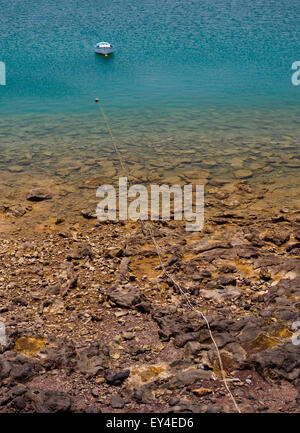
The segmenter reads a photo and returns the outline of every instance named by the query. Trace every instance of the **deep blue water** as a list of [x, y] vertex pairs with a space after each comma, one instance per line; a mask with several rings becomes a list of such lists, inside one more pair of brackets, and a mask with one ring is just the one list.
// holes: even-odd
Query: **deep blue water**
[[[187, 129], [192, 126], [194, 132], [215, 127], [216, 123], [210, 124], [209, 110], [215, 110], [219, 115], [217, 125], [222, 129], [222, 119], [233, 117], [234, 127], [242, 129], [248, 123], [255, 133], [261, 128], [265, 135], [264, 118], [271, 132], [280, 126], [281, 134], [295, 132], [300, 105], [300, 88], [291, 84], [291, 64], [300, 58], [299, 48], [300, 34], [300, 0], [176, 0], [39, 0], [15, 0], [11, 2], [0, 0], [0, 59], [7, 64], [7, 86], [0, 86], [0, 114], [2, 120], [15, 115], [15, 125], [18, 116], [33, 114], [26, 118], [29, 124], [34, 121], [36, 113], [63, 115], [71, 116], [77, 113], [94, 115], [94, 97], [100, 98], [112, 121], [122, 119], [152, 135], [154, 120], [167, 123], [169, 130], [176, 130], [181, 114], [186, 120], [191, 119], [192, 124], [184, 123]], [[107, 59], [93, 53], [93, 44], [101, 40], [111, 41], [116, 47], [116, 53]]]

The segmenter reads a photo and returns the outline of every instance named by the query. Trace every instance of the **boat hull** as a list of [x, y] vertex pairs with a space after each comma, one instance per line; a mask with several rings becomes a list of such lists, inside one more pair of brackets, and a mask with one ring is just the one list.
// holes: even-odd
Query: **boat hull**
[[113, 47], [99, 47], [95, 48], [95, 53], [99, 54], [106, 55], [112, 54], [115, 50]]

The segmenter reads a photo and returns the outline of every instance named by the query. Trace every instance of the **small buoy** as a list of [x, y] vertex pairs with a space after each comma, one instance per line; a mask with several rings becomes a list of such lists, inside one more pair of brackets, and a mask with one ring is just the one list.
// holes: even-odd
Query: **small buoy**
[[98, 103], [99, 101], [99, 99], [97, 98], [95, 98], [95, 103]]

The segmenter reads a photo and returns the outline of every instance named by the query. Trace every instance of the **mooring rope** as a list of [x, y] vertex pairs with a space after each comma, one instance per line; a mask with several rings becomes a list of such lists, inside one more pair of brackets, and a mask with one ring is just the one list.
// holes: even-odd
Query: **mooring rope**
[[[230, 397], [238, 413], [242, 413], [229, 387], [224, 370], [223, 363], [220, 351], [217, 344], [215, 340], [208, 320], [206, 316], [201, 311], [196, 309], [192, 304], [189, 299], [186, 293], [182, 288], [179, 282], [178, 283], [172, 274], [168, 272], [165, 266], [161, 255], [160, 248], [155, 238], [153, 230], [149, 222], [148, 221], [147, 226], [141, 218], [139, 221], [141, 223], [142, 229], [143, 234], [145, 235], [145, 229], [148, 229], [151, 238], [154, 245], [155, 250], [157, 254], [162, 271], [166, 277], [170, 279], [174, 286], [177, 287], [181, 294], [185, 299], [189, 307], [193, 311], [202, 318], [205, 322], [211, 339], [216, 350], [217, 355], [221, 373], [222, 379], [224, 386]], [[100, 111], [103, 117], [115, 151], [118, 156], [120, 165], [124, 171], [128, 178], [129, 171], [126, 167], [121, 153], [119, 150], [116, 139], [115, 139], [111, 129], [109, 121], [105, 113], [101, 103], [97, 97], [94, 101], [99, 105]]]

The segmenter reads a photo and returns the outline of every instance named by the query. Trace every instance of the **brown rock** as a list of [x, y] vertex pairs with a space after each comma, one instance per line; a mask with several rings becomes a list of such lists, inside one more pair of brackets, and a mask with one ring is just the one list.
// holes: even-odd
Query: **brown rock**
[[201, 397], [212, 393], [212, 390], [207, 388], [199, 388], [192, 390], [193, 394], [194, 394]]
[[253, 172], [251, 170], [241, 169], [236, 171], [235, 172], [235, 176], [240, 179], [248, 178], [253, 176]]
[[52, 198], [51, 194], [47, 191], [41, 188], [34, 188], [36, 189], [31, 189], [27, 194], [27, 200], [34, 201], [40, 201], [47, 200]]

